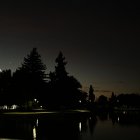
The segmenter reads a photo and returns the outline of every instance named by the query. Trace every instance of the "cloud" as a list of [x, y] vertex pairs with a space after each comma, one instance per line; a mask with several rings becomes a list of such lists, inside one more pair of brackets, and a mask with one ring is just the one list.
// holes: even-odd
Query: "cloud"
[[108, 90], [104, 90], [100, 89], [102, 90], [95, 90], [95, 92], [106, 93], [112, 93], [112, 91]]

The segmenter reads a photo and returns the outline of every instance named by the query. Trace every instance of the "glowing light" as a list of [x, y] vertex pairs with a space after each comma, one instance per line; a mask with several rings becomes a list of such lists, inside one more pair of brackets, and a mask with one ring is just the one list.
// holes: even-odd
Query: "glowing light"
[[34, 99], [35, 103], [37, 100], [38, 99]]
[[8, 108], [7, 104], [6, 106], [5, 104], [3, 107], [4, 110], [7, 110]]
[[123, 111], [123, 114], [126, 114], [126, 111]]
[[0, 74], [2, 71], [2, 69], [0, 69]]
[[118, 117], [117, 119], [119, 123], [120, 118]]
[[36, 126], [38, 126], [38, 118], [36, 121]]
[[81, 133], [81, 122], [79, 122], [79, 130]]
[[81, 103], [81, 100], [79, 100], [79, 103]]
[[12, 105], [11, 108], [12, 110], [17, 109], [18, 106], [16, 105]]
[[36, 127], [34, 125], [33, 130], [33, 139], [36, 140]]

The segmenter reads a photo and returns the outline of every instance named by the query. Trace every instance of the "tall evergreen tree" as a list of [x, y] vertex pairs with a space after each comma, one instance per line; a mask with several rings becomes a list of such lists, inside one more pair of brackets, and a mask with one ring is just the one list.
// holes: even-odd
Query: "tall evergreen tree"
[[28, 101], [34, 99], [32, 98], [37, 98], [41, 97], [42, 90], [45, 84], [46, 76], [45, 72], [46, 68], [46, 67], [42, 62], [41, 57], [38, 53], [36, 48], [33, 48], [31, 52], [24, 59], [23, 64], [22, 62], [21, 67], [19, 67], [13, 75], [14, 82], [17, 90], [17, 92], [21, 92], [19, 94], [21, 93], [20, 97], [25, 101], [25, 100]]
[[41, 57], [38, 53], [36, 48], [33, 48], [33, 49], [28, 56], [24, 58], [24, 63], [23, 61], [21, 68], [20, 66], [19, 70], [23, 70], [25, 72], [29, 74], [31, 74], [37, 78], [38, 78], [38, 80], [44, 81], [46, 77], [45, 70], [46, 70], [46, 66], [42, 63]]
[[0, 93], [3, 92], [5, 93], [6, 91], [7, 93], [11, 85], [11, 82], [12, 76], [10, 68], [9, 70], [4, 70], [0, 72]]
[[55, 73], [57, 78], [62, 79], [66, 77], [67, 77], [68, 73], [66, 71], [65, 67], [67, 63], [65, 60], [65, 58], [62, 53], [61, 51], [55, 61], [57, 64], [57, 66], [55, 66]]
[[12, 104], [12, 96], [11, 92], [12, 86], [11, 87], [12, 83], [12, 74], [10, 69], [8, 70], [4, 70], [0, 72], [0, 103], [1, 105], [8, 104]]
[[49, 75], [50, 79], [51, 95], [51, 100], [53, 100], [54, 106], [61, 106], [65, 107], [70, 106], [74, 106], [79, 101], [81, 96], [79, 95], [81, 94], [79, 88], [81, 88], [81, 84], [77, 81], [77, 79], [72, 76], [69, 76], [67, 72], [65, 67], [67, 63], [65, 60], [65, 58], [62, 53], [61, 51], [55, 61], [58, 64], [55, 67], [55, 71], [50, 73]]
[[93, 103], [95, 99], [94, 90], [92, 86], [93, 85], [90, 85], [89, 92], [89, 102]]

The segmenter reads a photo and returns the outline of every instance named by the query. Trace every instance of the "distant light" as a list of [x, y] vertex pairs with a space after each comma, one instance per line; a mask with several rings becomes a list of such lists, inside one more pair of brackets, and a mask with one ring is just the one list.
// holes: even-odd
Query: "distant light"
[[35, 103], [37, 100], [38, 99], [34, 99]]
[[17, 109], [18, 106], [14, 104], [14, 105], [11, 106], [11, 109], [15, 110], [13, 109]]
[[7, 104], [6, 106], [5, 104], [3, 107], [4, 110], [7, 110], [8, 108]]
[[79, 103], [81, 103], [81, 100], [79, 100]]
[[123, 114], [126, 114], [126, 111], [123, 111]]
[[81, 133], [81, 122], [79, 122], [79, 130]]
[[118, 117], [117, 119], [119, 123], [120, 119], [120, 118]]
[[2, 69], [0, 69], [0, 74], [2, 71]]

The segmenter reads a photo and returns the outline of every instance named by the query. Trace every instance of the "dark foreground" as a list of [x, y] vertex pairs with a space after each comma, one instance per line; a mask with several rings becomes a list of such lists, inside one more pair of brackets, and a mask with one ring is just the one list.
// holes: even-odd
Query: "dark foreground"
[[101, 112], [97, 114], [92, 113], [84, 111], [76, 110], [77, 111], [57, 112], [6, 112], [0, 115], [0, 139], [11, 139], [40, 140], [54, 140], [59, 139], [74, 140], [72, 139], [79, 140], [105, 140], [103, 139], [110, 140], [125, 140], [123, 139], [132, 140], [132, 139], [139, 140], [140, 138], [139, 132], [140, 128], [140, 114], [138, 113], [130, 113], [126, 112], [118, 113], [113, 113]]

